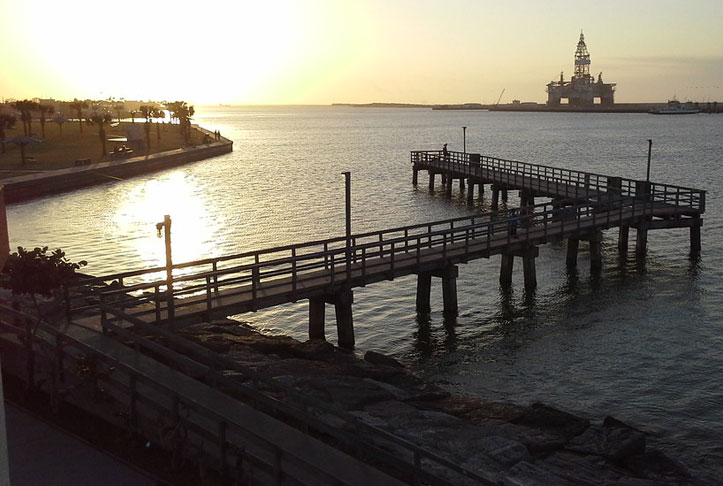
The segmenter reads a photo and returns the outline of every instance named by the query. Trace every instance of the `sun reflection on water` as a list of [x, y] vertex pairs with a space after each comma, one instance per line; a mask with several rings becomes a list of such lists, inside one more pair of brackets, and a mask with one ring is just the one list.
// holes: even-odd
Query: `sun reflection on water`
[[165, 265], [165, 247], [163, 239], [157, 238], [156, 223], [161, 222], [166, 214], [171, 216], [172, 252], [174, 263], [191, 261], [220, 253], [213, 236], [219, 229], [218, 223], [210, 217], [211, 211], [210, 202], [194, 176], [181, 172], [173, 172], [164, 177], [151, 180], [133, 187], [115, 211], [112, 221], [120, 235], [142, 235], [135, 238], [125, 239], [122, 243], [135, 253], [139, 263], [136, 268]]

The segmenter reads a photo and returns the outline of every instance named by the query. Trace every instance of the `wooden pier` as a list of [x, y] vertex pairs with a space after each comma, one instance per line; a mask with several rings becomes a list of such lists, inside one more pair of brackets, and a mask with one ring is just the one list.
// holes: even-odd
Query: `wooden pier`
[[[98, 304], [87, 304], [88, 286], [115, 281], [121, 285], [116, 289], [95, 292], [101, 304], [100, 320], [104, 326], [122, 314], [149, 323], [172, 326], [183, 321], [222, 317], [301, 300], [309, 300], [309, 338], [325, 339], [325, 305], [334, 304], [339, 346], [354, 347], [353, 312], [354, 288], [415, 273], [418, 277], [416, 304], [419, 313], [429, 313], [431, 278], [442, 279], [444, 314], [455, 316], [458, 310], [456, 284], [459, 264], [501, 254], [500, 285], [511, 285], [515, 257], [522, 259], [525, 286], [532, 289], [537, 283], [535, 264], [539, 245], [558, 240], [568, 240], [566, 264], [576, 266], [579, 241], [590, 241], [591, 266], [602, 266], [601, 242], [603, 229], [619, 227], [619, 249], [627, 252], [629, 228], [636, 228], [636, 251], [644, 254], [649, 230], [667, 228], [689, 228], [691, 255], [700, 252], [700, 229], [705, 208], [705, 191], [518, 162], [450, 151], [445, 158], [440, 151], [416, 151], [411, 154], [414, 184], [420, 171], [427, 170], [431, 189], [438, 173], [448, 194], [455, 180], [467, 191], [468, 201], [473, 201], [475, 187], [491, 186], [493, 209], [512, 190], [519, 191], [523, 206], [513, 210], [497, 210], [483, 214], [352, 235], [348, 248], [345, 236], [173, 265], [170, 273], [164, 266], [89, 279], [68, 290], [68, 316], [70, 320], [98, 319]], [[535, 198], [548, 200], [535, 205]]]

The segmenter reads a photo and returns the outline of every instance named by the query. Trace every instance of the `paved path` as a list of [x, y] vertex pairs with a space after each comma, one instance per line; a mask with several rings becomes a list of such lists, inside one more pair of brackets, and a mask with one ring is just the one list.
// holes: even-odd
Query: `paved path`
[[99, 486], [153, 486], [159, 483], [123, 462], [99, 450], [53, 425], [42, 420], [5, 401], [6, 420], [8, 441], [11, 486], [62, 486]]

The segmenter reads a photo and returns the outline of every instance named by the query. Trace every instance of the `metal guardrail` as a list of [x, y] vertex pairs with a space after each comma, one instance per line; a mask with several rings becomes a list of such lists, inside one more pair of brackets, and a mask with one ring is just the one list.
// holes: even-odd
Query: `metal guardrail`
[[[429, 166], [468, 176], [481, 176], [483, 171], [488, 171], [488, 175], [494, 175], [495, 181], [510, 184], [522, 180], [524, 184], [529, 184], [528, 189], [548, 191], [554, 186], [565, 185], [571, 189], [565, 197], [576, 197], [579, 191], [587, 192], [587, 197], [593, 197], [598, 193], [607, 193], [617, 197], [638, 195], [644, 191], [650, 194], [652, 201], [688, 207], [701, 213], [705, 212], [705, 191], [696, 189], [653, 182], [642, 181], [600, 174], [484, 156], [478, 154], [459, 152], [448, 152], [446, 157], [442, 151], [411, 151], [411, 164]], [[649, 185], [649, 189], [645, 191], [645, 185]]]

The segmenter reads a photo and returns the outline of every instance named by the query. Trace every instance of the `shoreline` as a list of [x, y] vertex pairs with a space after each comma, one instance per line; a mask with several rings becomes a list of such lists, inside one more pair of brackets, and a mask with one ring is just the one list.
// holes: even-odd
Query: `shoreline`
[[[12, 204], [50, 195], [58, 194], [82, 188], [105, 183], [109, 180], [117, 180], [157, 171], [233, 152], [233, 142], [221, 136], [221, 140], [201, 146], [182, 148], [141, 156], [118, 160], [100, 162], [82, 166], [43, 172], [4, 179], [0, 179], [0, 185], [4, 185], [5, 204]], [[210, 131], [196, 125], [192, 127], [209, 136], [214, 136]]]

